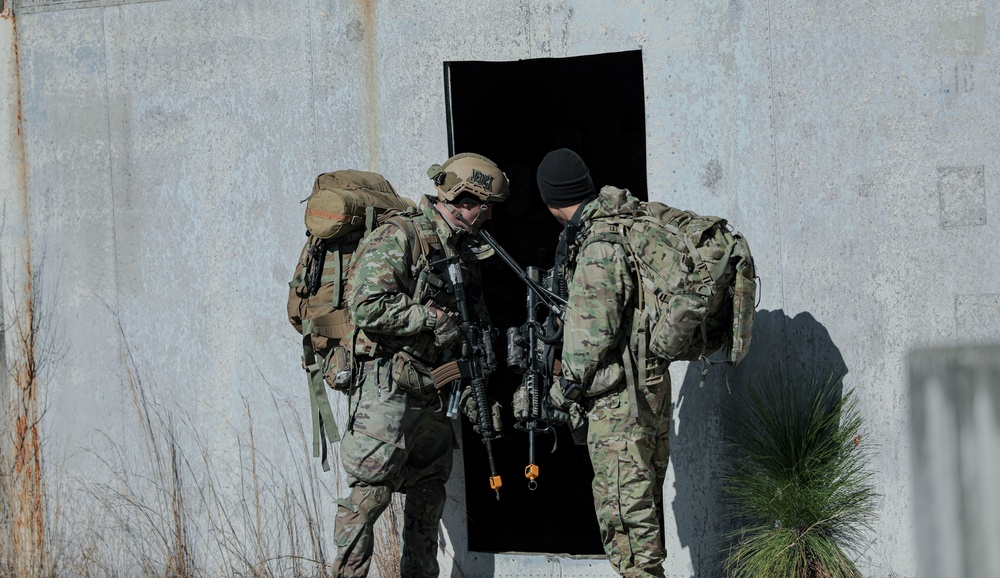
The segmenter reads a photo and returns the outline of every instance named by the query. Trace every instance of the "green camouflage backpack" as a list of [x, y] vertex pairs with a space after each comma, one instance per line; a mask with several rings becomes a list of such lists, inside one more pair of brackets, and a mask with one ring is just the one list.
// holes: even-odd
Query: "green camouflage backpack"
[[308, 377], [313, 428], [313, 456], [321, 458], [324, 469], [328, 471], [327, 442], [339, 442], [340, 436], [326, 392], [326, 385], [344, 392], [349, 388], [353, 350], [358, 345], [351, 339], [355, 332], [344, 299], [344, 290], [353, 255], [361, 239], [369, 232], [393, 216], [414, 207], [414, 202], [399, 196], [387, 180], [379, 174], [354, 170], [342, 170], [319, 175], [306, 202], [305, 219], [307, 241], [302, 250], [289, 287], [287, 311], [289, 321], [302, 336], [303, 352], [302, 363]]
[[637, 306], [632, 343], [637, 349], [637, 359], [645, 359], [647, 351], [655, 357], [668, 361], [703, 359], [722, 348], [727, 350], [726, 361], [735, 366], [746, 354], [750, 345], [756, 297], [756, 274], [748, 243], [741, 235], [730, 231], [724, 218], [698, 215], [656, 202], [642, 202], [620, 188], [603, 187], [600, 198], [620, 204], [611, 211], [613, 215], [595, 217], [583, 244], [601, 240], [622, 243], [633, 261], [641, 289], [637, 291]]

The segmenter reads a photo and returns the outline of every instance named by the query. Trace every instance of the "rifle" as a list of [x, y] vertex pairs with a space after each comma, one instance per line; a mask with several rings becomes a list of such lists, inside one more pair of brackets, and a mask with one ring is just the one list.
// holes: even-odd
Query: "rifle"
[[[551, 406], [549, 391], [554, 379], [553, 367], [557, 345], [562, 342], [562, 329], [561, 316], [567, 300], [543, 284], [553, 285], [555, 276], [535, 267], [529, 267], [526, 272], [486, 231], [479, 231], [482, 237], [527, 286], [527, 319], [521, 327], [512, 327], [507, 330], [507, 363], [510, 368], [522, 374], [522, 386], [515, 394], [514, 407], [524, 407], [527, 411], [519, 415], [514, 428], [527, 433], [529, 438], [529, 449], [528, 464], [525, 469], [529, 489], [536, 490], [539, 468], [535, 461], [535, 439], [537, 434], [555, 434], [552, 423], [565, 423], [569, 416]], [[542, 306], [549, 310], [544, 322], [538, 321]], [[552, 453], [556, 450], [557, 438], [553, 438]]]
[[[322, 274], [327, 252], [327, 246], [325, 241], [320, 240], [311, 244], [308, 250], [309, 255], [313, 258], [308, 272], [306, 284], [309, 296], [313, 296], [317, 294], [322, 283]], [[338, 305], [334, 302], [334, 306]]]
[[499, 490], [502, 485], [502, 480], [496, 469], [492, 445], [492, 441], [502, 438], [502, 432], [499, 423], [499, 412], [495, 416], [486, 394], [486, 375], [495, 368], [495, 356], [492, 344], [492, 327], [483, 327], [472, 319], [469, 309], [459, 256], [434, 261], [431, 265], [445, 264], [449, 284], [456, 301], [461, 317], [460, 328], [464, 339], [462, 359], [457, 361], [459, 376], [451, 381], [452, 389], [446, 416], [457, 420], [462, 378], [470, 379], [471, 391], [477, 405], [477, 425], [487, 452], [491, 474], [490, 485], [500, 500]]

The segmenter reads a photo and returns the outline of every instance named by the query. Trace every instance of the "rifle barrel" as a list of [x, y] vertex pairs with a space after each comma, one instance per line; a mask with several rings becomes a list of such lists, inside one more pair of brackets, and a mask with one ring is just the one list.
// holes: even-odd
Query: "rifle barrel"
[[558, 315], [561, 315], [563, 307], [567, 304], [567, 300], [554, 292], [547, 289], [532, 279], [518, 263], [499, 244], [486, 230], [480, 230], [479, 234], [494, 250], [497, 254], [538, 297], [548, 308]]

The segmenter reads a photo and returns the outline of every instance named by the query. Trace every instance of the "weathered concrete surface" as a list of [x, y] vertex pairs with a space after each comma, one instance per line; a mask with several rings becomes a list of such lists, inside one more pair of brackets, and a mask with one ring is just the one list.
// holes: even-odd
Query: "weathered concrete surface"
[[[106, 1], [21, 2], [18, 18], [31, 255], [42, 268], [44, 291], [65, 347], [50, 384], [45, 425], [53, 474], [100, 480], [108, 474], [90, 455], [134, 434], [134, 405], [121, 381], [124, 353], [135, 354], [153, 391], [197, 427], [206, 452], [218, 465], [237, 461], [245, 402], [254, 409], [259, 448], [279, 464], [289, 452], [271, 398], [297, 400], [303, 391], [294, 335], [282, 316], [285, 286], [301, 240], [301, 200], [319, 171], [356, 166], [382, 172], [408, 197], [427, 191], [423, 169], [448, 153], [441, 62], [558, 57], [642, 48], [644, 59], [649, 197], [700, 212], [724, 215], [751, 240], [762, 282], [760, 344], [786, 344], [806, 334], [821, 360], [846, 366], [845, 386], [856, 389], [877, 455], [878, 490], [885, 496], [870, 546], [857, 554], [868, 576], [917, 576], [910, 479], [905, 355], [914, 345], [1000, 341], [998, 290], [998, 52], [1000, 11], [986, 0], [840, 4], [786, 1], [693, 3], [624, 1], [414, 2], [136, 2]], [[676, 396], [673, 464], [667, 484], [668, 576], [714, 576], [722, 528], [717, 479], [725, 387], [717, 380], [699, 389], [682, 364], [672, 367]], [[497, 575], [556, 572], [545, 558], [466, 554], [461, 530], [444, 536], [467, 575], [487, 567]], [[562, 575], [611, 575], [605, 562], [583, 561], [589, 568], [562, 566]], [[461, 521], [461, 484], [453, 480], [447, 516]], [[756, 348], [757, 365], [792, 353]]]

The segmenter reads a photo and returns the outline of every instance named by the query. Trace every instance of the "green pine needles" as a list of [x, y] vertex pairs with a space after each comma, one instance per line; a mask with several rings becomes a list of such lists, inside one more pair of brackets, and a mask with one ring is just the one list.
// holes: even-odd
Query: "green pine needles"
[[877, 497], [869, 470], [869, 451], [861, 435], [863, 423], [851, 391], [843, 395], [840, 378], [817, 379], [810, 383], [788, 383], [779, 375], [766, 377], [745, 393], [746, 401], [740, 407], [729, 442], [737, 458], [724, 483], [734, 517], [742, 527], [731, 535], [735, 541], [723, 565], [729, 578], [860, 578], [859, 570], [844, 550], [861, 547], [876, 515]]

